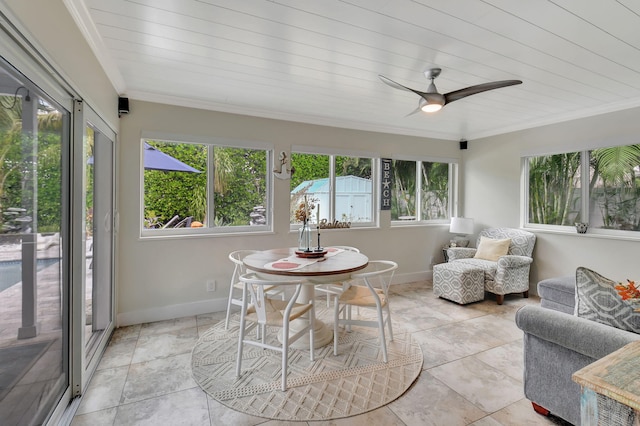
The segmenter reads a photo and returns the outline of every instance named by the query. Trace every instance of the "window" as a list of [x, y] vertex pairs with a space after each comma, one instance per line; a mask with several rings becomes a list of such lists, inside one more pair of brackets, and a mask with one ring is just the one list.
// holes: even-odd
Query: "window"
[[446, 221], [451, 217], [452, 177], [454, 173], [455, 163], [393, 159], [392, 164], [393, 178], [392, 182], [391, 217], [392, 221], [412, 222], [425, 221]]
[[210, 143], [201, 143], [166, 141], [146, 138], [143, 142], [144, 180], [143, 234], [148, 235], [163, 233], [175, 233], [228, 232], [266, 230], [270, 228], [268, 191], [269, 185], [268, 165], [270, 156], [268, 150], [261, 148], [217, 145]]
[[[360, 155], [341, 155], [292, 152], [292, 165], [295, 170], [291, 180], [290, 224], [297, 224], [294, 212], [305, 197], [315, 205], [321, 205], [320, 220], [325, 220], [329, 223], [340, 222], [350, 223], [351, 227], [375, 225], [376, 219], [374, 215], [373, 158]], [[310, 213], [311, 223], [317, 223], [316, 210]]]
[[528, 158], [529, 194], [529, 222], [537, 224], [558, 225], [571, 225], [581, 221], [581, 152], [569, 153]]
[[603, 230], [605, 234], [614, 231], [640, 231], [640, 144], [601, 148], [593, 150], [527, 158], [526, 162], [528, 181], [528, 214], [527, 223], [537, 225], [573, 226], [575, 222], [588, 222], [590, 230]]

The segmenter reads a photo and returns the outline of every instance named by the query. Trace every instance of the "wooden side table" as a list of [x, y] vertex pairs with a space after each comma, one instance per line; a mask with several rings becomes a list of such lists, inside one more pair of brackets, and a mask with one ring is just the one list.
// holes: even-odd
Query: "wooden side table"
[[640, 340], [628, 344], [622, 348], [602, 358], [574, 373], [572, 379], [582, 387], [581, 404], [581, 425], [586, 426], [609, 425], [625, 425], [640, 426]]

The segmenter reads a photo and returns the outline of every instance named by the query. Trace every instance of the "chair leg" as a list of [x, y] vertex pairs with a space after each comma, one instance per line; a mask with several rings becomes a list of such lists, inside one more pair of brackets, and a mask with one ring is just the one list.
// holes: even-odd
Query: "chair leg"
[[312, 307], [309, 312], [310, 337], [310, 361], [314, 361], [315, 357], [314, 351], [315, 347], [315, 308], [312, 300]]
[[528, 290], [524, 292], [523, 293], [523, 298], [528, 298], [529, 296], [529, 292]]
[[336, 300], [334, 302], [334, 343], [333, 341], [334, 347], [334, 356], [337, 356], [338, 338], [339, 316], [339, 304], [336, 296]]
[[281, 371], [282, 369], [281, 387], [282, 391], [286, 391], [287, 387], [287, 374], [288, 358], [289, 342], [288, 344], [289, 336], [289, 332], [288, 321], [285, 319], [283, 322], [282, 352], [282, 362]]
[[381, 346], [381, 347], [383, 354], [383, 359], [386, 364], [388, 361], [388, 357], [386, 343], [384, 325], [384, 321], [383, 314], [381, 310], [379, 310], [378, 313], [378, 321], [379, 335]]
[[232, 303], [234, 286], [233, 287], [233, 283], [230, 288], [228, 299], [226, 315], [225, 322], [225, 330], [228, 330], [229, 326], [230, 312]]
[[391, 318], [390, 310], [388, 304], [387, 304], [385, 308], [387, 313], [386, 317], [387, 325], [389, 333], [389, 341], [393, 341], [393, 334]]
[[504, 295], [496, 295], [497, 300], [497, 304], [500, 305], [502, 305], [504, 301]]
[[245, 333], [246, 318], [245, 317], [246, 307], [246, 303], [243, 303], [241, 314], [239, 334], [237, 355], [236, 370], [236, 377], [239, 377], [241, 372], [241, 368], [243, 352], [243, 348]]

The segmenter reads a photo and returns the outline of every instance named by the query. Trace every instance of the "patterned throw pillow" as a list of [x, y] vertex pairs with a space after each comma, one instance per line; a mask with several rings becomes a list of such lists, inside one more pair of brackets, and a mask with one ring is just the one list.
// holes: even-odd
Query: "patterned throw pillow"
[[640, 313], [634, 312], [634, 307], [631, 303], [622, 300], [615, 289], [617, 283], [604, 277], [597, 273], [589, 269], [582, 267], [578, 267], [576, 271], [576, 297], [575, 314], [580, 317], [632, 332], [640, 334]]

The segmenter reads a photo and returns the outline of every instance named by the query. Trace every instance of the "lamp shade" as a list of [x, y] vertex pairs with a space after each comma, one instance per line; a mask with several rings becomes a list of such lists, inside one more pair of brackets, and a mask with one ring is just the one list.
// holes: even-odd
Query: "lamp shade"
[[452, 217], [450, 225], [450, 233], [467, 235], [469, 234], [473, 234], [474, 230], [474, 222], [472, 218]]

